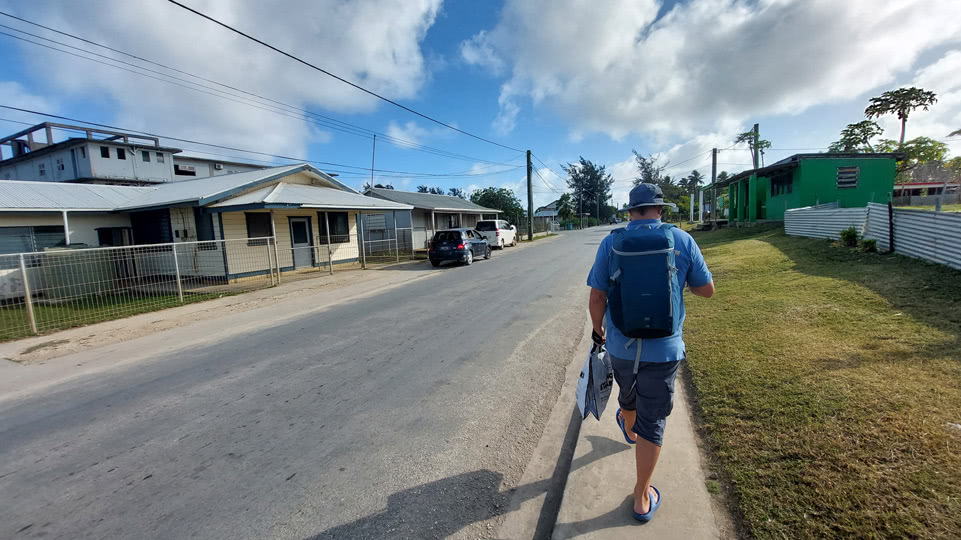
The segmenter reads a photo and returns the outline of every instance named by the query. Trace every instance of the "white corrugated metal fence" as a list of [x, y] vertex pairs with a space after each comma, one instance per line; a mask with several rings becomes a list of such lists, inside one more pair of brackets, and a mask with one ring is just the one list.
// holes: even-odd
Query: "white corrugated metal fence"
[[[931, 261], [961, 270], [961, 213], [941, 212], [895, 208], [893, 212], [895, 252], [907, 256]], [[842, 230], [853, 226], [863, 238], [876, 239], [878, 249], [884, 251], [889, 250], [889, 225], [888, 206], [871, 202], [866, 208], [839, 208], [811, 207], [788, 210], [785, 214], [785, 231], [787, 235], [838, 239]]]

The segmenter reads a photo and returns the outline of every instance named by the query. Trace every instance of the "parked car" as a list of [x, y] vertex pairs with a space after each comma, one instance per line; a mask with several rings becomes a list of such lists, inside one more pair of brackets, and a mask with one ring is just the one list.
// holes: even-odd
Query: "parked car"
[[516, 227], [503, 220], [482, 220], [477, 222], [475, 229], [483, 234], [492, 246], [502, 249], [507, 245], [512, 246], [516, 246]]
[[476, 258], [482, 257], [486, 259], [491, 259], [491, 247], [486, 237], [479, 231], [467, 228], [460, 228], [440, 231], [436, 232], [430, 242], [428, 253], [431, 264], [436, 267], [444, 261], [459, 261], [469, 266]]
[[619, 219], [615, 216], [611, 216], [609, 223], [611, 224], [615, 224], [619, 223]]

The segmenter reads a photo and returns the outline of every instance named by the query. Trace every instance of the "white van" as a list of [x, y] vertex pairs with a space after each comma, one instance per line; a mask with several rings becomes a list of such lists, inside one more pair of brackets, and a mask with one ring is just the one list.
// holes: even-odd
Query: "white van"
[[503, 220], [481, 220], [476, 223], [474, 228], [486, 237], [490, 246], [496, 247], [502, 249], [506, 246], [516, 246], [516, 227]]

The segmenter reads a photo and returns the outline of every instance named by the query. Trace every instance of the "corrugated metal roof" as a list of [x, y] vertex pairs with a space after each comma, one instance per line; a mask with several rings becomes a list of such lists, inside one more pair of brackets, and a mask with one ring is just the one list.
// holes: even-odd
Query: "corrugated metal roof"
[[12, 181], [0, 181], [0, 208], [14, 210], [34, 210], [111, 211], [151, 192], [157, 189], [153, 187], [140, 187], [52, 182]]
[[377, 188], [370, 188], [366, 193], [388, 200], [412, 206], [416, 208], [423, 208], [433, 210], [465, 211], [481, 213], [499, 213], [499, 210], [482, 207], [467, 200], [451, 196], [410, 192]]
[[331, 208], [387, 210], [410, 210], [412, 206], [331, 188], [281, 182], [275, 185], [210, 205], [213, 208], [226, 208], [237, 206], [255, 204], [273, 204]]

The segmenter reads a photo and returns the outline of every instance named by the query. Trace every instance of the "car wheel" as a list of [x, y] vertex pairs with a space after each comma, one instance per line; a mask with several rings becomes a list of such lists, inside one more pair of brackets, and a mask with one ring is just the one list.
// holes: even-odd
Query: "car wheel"
[[515, 247], [517, 243], [516, 234], [515, 236], [512, 240], [511, 247]]
[[485, 259], [489, 259], [488, 260], [491, 258], [492, 250], [490, 246], [488, 244], [487, 248], [486, 246]]
[[433, 267], [438, 267], [440, 266], [441, 262], [437, 260], [433, 260], [431, 261], [430, 261]]
[[473, 255], [472, 250], [468, 250], [467, 257], [465, 261], [465, 265], [471, 265], [473, 261]]
[[505, 246], [504, 240], [502, 238], [499, 242], [499, 249], [503, 250]]

